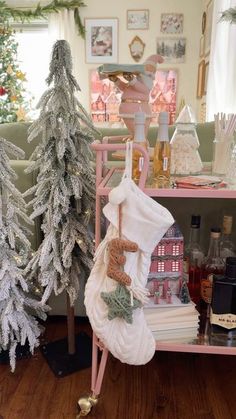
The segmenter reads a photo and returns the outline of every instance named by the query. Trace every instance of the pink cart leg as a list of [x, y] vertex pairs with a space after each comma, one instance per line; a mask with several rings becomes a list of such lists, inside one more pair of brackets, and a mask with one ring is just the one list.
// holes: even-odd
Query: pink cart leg
[[[93, 396], [97, 397], [100, 393], [101, 388], [104, 374], [108, 356], [108, 349], [103, 346], [99, 341], [95, 334], [93, 334], [93, 347], [92, 368], [92, 384], [91, 388]], [[102, 350], [102, 355], [99, 367], [98, 364], [98, 349]]]

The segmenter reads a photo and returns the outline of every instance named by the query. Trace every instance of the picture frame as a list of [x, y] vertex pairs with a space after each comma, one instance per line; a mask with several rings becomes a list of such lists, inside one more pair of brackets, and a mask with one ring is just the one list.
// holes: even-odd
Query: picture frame
[[105, 125], [107, 124], [113, 126], [114, 124], [117, 126], [122, 126], [121, 118], [119, 116], [119, 108], [121, 100], [121, 92], [112, 81], [108, 78], [104, 79], [100, 79], [99, 74], [97, 68], [92, 68], [94, 69], [89, 69], [89, 97], [90, 113], [92, 121], [96, 125]]
[[213, 16], [213, 0], [210, 0], [206, 8], [206, 19], [205, 38], [205, 55], [207, 55], [210, 53], [211, 41], [212, 22]]
[[161, 16], [161, 28], [160, 28], [162, 33], [171, 34], [179, 34], [183, 33], [183, 25], [184, 15], [181, 13], [162, 13]]
[[147, 30], [149, 27], [149, 9], [130, 9], [128, 10], [127, 11], [127, 29], [130, 30]]
[[[104, 125], [106, 126], [121, 127], [125, 125], [119, 114], [119, 108], [121, 101], [122, 92], [118, 88], [109, 78], [104, 79], [100, 79], [97, 69], [94, 68], [89, 70], [89, 95], [90, 113], [93, 123], [98, 126]], [[169, 122], [173, 125], [176, 117], [177, 96], [179, 73], [177, 68], [168, 68], [158, 69], [155, 74], [152, 90], [150, 92], [149, 101], [151, 108], [152, 118], [151, 123], [156, 125], [158, 121], [158, 116], [161, 111], [167, 111], [169, 114]]]
[[197, 97], [198, 99], [202, 98], [204, 92], [205, 78], [205, 60], [201, 60], [198, 66], [198, 72], [197, 89]]
[[86, 59], [86, 63], [116, 63], [118, 60], [118, 18], [85, 18], [85, 43]]
[[199, 51], [199, 57], [202, 58], [204, 56], [205, 52], [205, 38], [203, 34], [200, 38]]
[[140, 60], [143, 56], [145, 47], [145, 43], [142, 41], [140, 37], [136, 36], [135, 36], [129, 45], [130, 53], [135, 62], [139, 62]]
[[204, 11], [202, 15], [202, 26], [201, 24], [202, 28], [201, 26], [202, 31], [202, 35], [206, 34], [205, 33], [206, 25], [206, 12]]
[[161, 37], [156, 39], [156, 53], [162, 56], [164, 60], [164, 63], [181, 63], [185, 62], [186, 48], [186, 38], [178, 37], [169, 38], [163, 37]]
[[176, 68], [169, 67], [167, 68], [160, 68], [156, 71], [152, 89], [150, 93], [149, 100], [153, 116], [151, 120], [151, 124], [158, 124], [158, 119], [160, 111], [167, 111], [169, 114], [169, 124], [173, 125], [176, 119], [177, 99], [178, 90], [179, 72]]
[[206, 95], [207, 91], [208, 76], [209, 70], [209, 62], [207, 62], [206, 64], [205, 62], [204, 79], [204, 95]]

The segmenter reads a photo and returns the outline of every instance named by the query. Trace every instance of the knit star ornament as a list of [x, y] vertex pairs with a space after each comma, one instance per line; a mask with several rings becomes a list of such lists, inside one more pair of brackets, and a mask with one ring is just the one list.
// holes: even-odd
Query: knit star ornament
[[108, 292], [101, 292], [101, 297], [108, 306], [108, 320], [112, 320], [118, 317], [124, 319], [127, 323], [132, 324], [133, 321], [132, 314], [135, 309], [139, 308], [143, 305], [139, 300], [135, 298], [131, 301], [131, 295], [127, 288], [123, 285], [119, 284], [114, 291]]

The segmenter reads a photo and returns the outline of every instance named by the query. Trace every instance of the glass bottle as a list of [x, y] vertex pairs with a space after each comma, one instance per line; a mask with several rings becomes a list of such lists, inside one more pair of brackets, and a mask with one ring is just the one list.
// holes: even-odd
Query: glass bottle
[[153, 165], [153, 186], [157, 188], [168, 188], [170, 185], [170, 161], [171, 153], [169, 139], [168, 130], [168, 126], [169, 116], [168, 112], [160, 112], [158, 123], [159, 121], [158, 135], [156, 143], [154, 150]]
[[212, 300], [210, 318], [210, 322], [212, 326], [210, 331], [214, 334], [218, 334], [223, 335], [228, 339], [235, 337], [236, 333], [236, 257], [226, 257], [226, 264], [225, 275], [214, 275], [213, 279]]
[[201, 321], [200, 327], [204, 328], [205, 322], [209, 318], [210, 312], [210, 306], [212, 297], [212, 293], [213, 275], [222, 274], [224, 273], [225, 265], [224, 261], [220, 256], [220, 242], [221, 228], [212, 228], [210, 236], [210, 242], [207, 256], [203, 264], [200, 286], [201, 299], [200, 303]]
[[197, 304], [200, 299], [200, 285], [202, 265], [204, 257], [204, 253], [201, 247], [200, 242], [200, 229], [201, 215], [192, 215], [191, 220], [190, 234], [189, 241], [184, 250], [183, 278], [187, 282], [191, 299]]
[[223, 220], [223, 234], [220, 243], [220, 255], [224, 260], [228, 257], [236, 256], [235, 248], [234, 243], [233, 243], [231, 238], [232, 234], [231, 235], [232, 231], [233, 217], [229, 215], [224, 215]]
[[[134, 137], [134, 143], [136, 143], [142, 146], [147, 149], [148, 147], [147, 142], [145, 138], [145, 116], [144, 112], [137, 112], [139, 113], [135, 113], [134, 122], [135, 126]], [[142, 172], [143, 163], [144, 159], [142, 154], [140, 151], [133, 149], [133, 153], [132, 176], [133, 180], [137, 182], [139, 180], [141, 172]]]

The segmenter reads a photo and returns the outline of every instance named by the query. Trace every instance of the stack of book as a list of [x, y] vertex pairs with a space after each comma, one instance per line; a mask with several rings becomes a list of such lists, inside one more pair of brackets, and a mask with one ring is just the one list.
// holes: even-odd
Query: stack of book
[[193, 302], [186, 304], [182, 304], [177, 296], [173, 295], [172, 298], [173, 300], [171, 304], [167, 304], [164, 300], [160, 299], [160, 304], [154, 304], [151, 297], [149, 303], [144, 308], [144, 313], [146, 321], [154, 336], [156, 341], [169, 341], [171, 340], [181, 342], [189, 342], [197, 338], [199, 326], [199, 312], [197, 311]]

